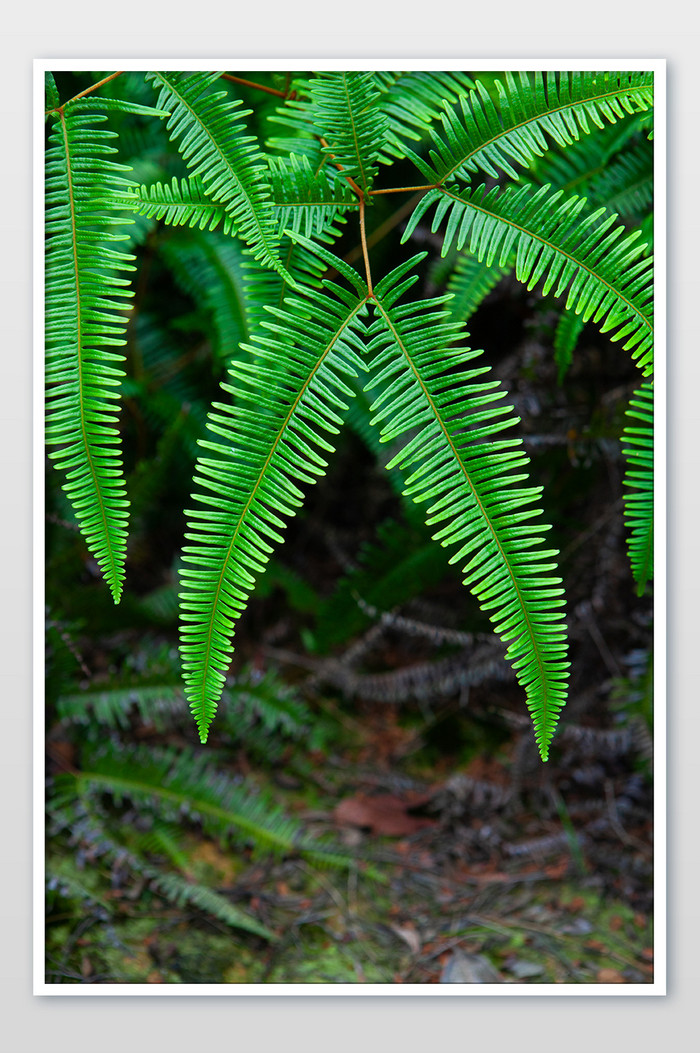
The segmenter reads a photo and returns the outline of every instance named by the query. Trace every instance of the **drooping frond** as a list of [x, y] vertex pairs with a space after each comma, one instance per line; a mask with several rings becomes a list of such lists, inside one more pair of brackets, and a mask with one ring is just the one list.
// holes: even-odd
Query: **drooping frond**
[[324, 150], [333, 163], [342, 165], [344, 176], [353, 178], [365, 195], [370, 190], [377, 171], [377, 161], [386, 133], [387, 119], [378, 106], [380, 95], [375, 86], [372, 72], [329, 71], [317, 74], [310, 83], [313, 118], [318, 134], [324, 138]]
[[91, 112], [80, 102], [57, 112], [47, 155], [46, 198], [47, 207], [46, 316], [47, 443], [57, 448], [50, 455], [57, 469], [67, 475], [63, 487], [70, 499], [87, 544], [110, 587], [115, 603], [120, 599], [123, 584], [128, 515], [115, 404], [119, 398], [123, 356], [112, 349], [124, 344], [125, 311], [131, 294], [127, 273], [134, 270], [131, 256], [112, 247], [124, 236], [112, 234], [114, 199], [125, 192], [128, 182], [121, 173], [128, 169], [109, 160], [116, 134], [101, 127], [106, 117]]
[[585, 214], [585, 200], [575, 196], [564, 200], [561, 190], [551, 195], [547, 185], [533, 195], [529, 187], [487, 190], [485, 186], [457, 191], [443, 186], [428, 192], [412, 214], [402, 239], [406, 241], [423, 215], [433, 204], [437, 205], [431, 228], [434, 233], [446, 219], [443, 256], [455, 240], [458, 250], [465, 245], [482, 261], [505, 263], [516, 249], [515, 275], [531, 289], [543, 281], [543, 294], [566, 295], [566, 306], [587, 321], [593, 321], [614, 340], [621, 340], [646, 377], [653, 371], [653, 261], [645, 255], [638, 231], [627, 234], [614, 215], [605, 215], [605, 209]]
[[270, 158], [269, 163], [274, 205], [274, 213], [280, 230], [290, 229], [310, 237], [314, 234], [323, 234], [327, 227], [348, 210], [359, 206], [359, 202], [346, 180], [340, 178], [330, 180], [324, 167], [315, 172], [306, 157], [291, 155], [288, 160]]
[[413, 160], [431, 182], [443, 184], [455, 178], [469, 181], [471, 172], [481, 171], [497, 178], [502, 171], [516, 179], [518, 173], [512, 164], [527, 167], [548, 149], [549, 138], [561, 146], [567, 146], [592, 130], [592, 126], [603, 128], [605, 119], [612, 124], [627, 114], [649, 109], [653, 101], [653, 74], [636, 72], [612, 73], [592, 72], [550, 73], [520, 73], [518, 81], [510, 71], [505, 74], [505, 84], [497, 80], [498, 106], [482, 83], [477, 82], [477, 90], [460, 99], [461, 114], [452, 105], [441, 114], [443, 137], [433, 131], [433, 147], [429, 150], [430, 164], [413, 156]]
[[189, 168], [192, 176], [200, 180], [207, 195], [224, 207], [230, 216], [238, 236], [246, 243], [255, 258], [288, 278], [279, 259], [279, 243], [275, 230], [267, 173], [255, 137], [248, 134], [243, 118], [251, 112], [243, 109], [240, 101], [230, 100], [225, 91], [211, 92], [210, 87], [218, 74], [164, 72], [147, 73], [147, 78], [159, 89], [158, 106], [171, 112], [167, 125], [173, 140], [179, 140], [179, 149]]
[[623, 433], [623, 453], [627, 460], [627, 469], [623, 480], [628, 490], [624, 493], [625, 509], [625, 521], [628, 531], [628, 550], [638, 595], [642, 595], [647, 583], [653, 576], [653, 519], [654, 515], [653, 434], [653, 385], [645, 382], [635, 393], [625, 414], [633, 421], [641, 422], [637, 425], [627, 424]]
[[430, 124], [437, 119], [442, 112], [446, 103], [453, 105], [475, 87], [474, 82], [468, 74], [460, 71], [413, 71], [391, 72], [376, 71], [374, 75], [375, 83], [382, 94], [379, 105], [388, 120], [385, 143], [378, 158], [379, 163], [389, 164], [406, 156], [405, 140], [419, 142], [427, 137]]
[[528, 476], [522, 470], [529, 463], [520, 440], [498, 438], [501, 432], [517, 422], [500, 403], [505, 394], [497, 381], [478, 380], [490, 371], [487, 366], [469, 366], [482, 352], [451, 346], [464, 332], [443, 309], [444, 298], [395, 306], [397, 299], [413, 282], [402, 280], [416, 259], [397, 268], [375, 288], [375, 319], [369, 329], [369, 351], [377, 354], [372, 364], [372, 384], [390, 381], [373, 407], [385, 441], [408, 438], [394, 462], [413, 469], [405, 492], [417, 502], [429, 501], [426, 523], [441, 526], [433, 536], [444, 546], [458, 546], [449, 562], [459, 562], [465, 574], [464, 583], [472, 589], [503, 641], [510, 641], [507, 654], [526, 693], [540, 753], [545, 760], [566, 692], [567, 668], [561, 579], [554, 577], [556, 551], [540, 548], [547, 526], [533, 522], [542, 488], [519, 486]]
[[189, 512], [189, 545], [183, 549], [181, 650], [187, 697], [202, 740], [206, 741], [230, 660], [234, 625], [243, 610], [257, 575], [263, 571], [274, 543], [280, 541], [285, 519], [294, 515], [304, 497], [298, 484], [311, 484], [325, 472], [326, 462], [322, 453], [334, 449], [324, 435], [336, 433], [352, 393], [341, 377], [365, 368], [357, 353], [363, 349], [357, 334], [366, 303], [366, 293], [349, 294], [326, 281], [324, 290], [303, 289], [298, 297], [288, 297], [282, 309], [270, 308], [270, 318], [253, 337], [254, 363], [236, 363], [229, 373], [239, 386], [221, 385], [236, 401], [235, 405], [215, 403], [207, 427], [224, 442], [201, 441], [209, 455], [200, 457], [194, 482], [204, 490], [195, 495], [202, 507]]

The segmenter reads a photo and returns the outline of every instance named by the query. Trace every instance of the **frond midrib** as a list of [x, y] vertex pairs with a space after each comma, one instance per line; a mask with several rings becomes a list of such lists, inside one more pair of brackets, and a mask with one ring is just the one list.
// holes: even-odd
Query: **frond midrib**
[[[78, 237], [77, 220], [71, 163], [71, 155], [66, 121], [63, 109], [58, 111], [66, 156], [66, 165], [70, 214], [72, 255], [76, 293], [76, 326], [78, 385], [78, 404], [80, 419], [80, 428], [84, 451], [93, 482], [94, 490], [98, 502], [105, 538], [109, 540], [110, 532], [98, 476], [94, 466], [90, 443], [88, 439], [84, 409], [84, 384], [82, 350], [82, 321], [80, 275], [77, 248]], [[111, 569], [110, 574], [105, 576], [112, 586], [116, 600], [121, 593], [119, 568], [116, 562], [112, 544], [108, 543], [106, 547]]]
[[394, 338], [404, 354], [419, 385], [432, 410], [435, 417], [474, 499], [499, 551], [518, 599], [519, 605], [527, 627], [527, 634], [532, 643], [532, 650], [535, 656], [540, 673], [540, 681], [543, 691], [542, 706], [543, 728], [548, 727], [548, 717], [547, 678], [536, 636], [531, 623], [528, 610], [509, 560], [496, 531], [488, 515], [457, 450], [452, 438], [444, 423], [440, 412], [415, 366], [413, 359], [396, 328], [392, 323], [388, 313], [379, 300], [375, 300], [376, 307], [382, 315]]

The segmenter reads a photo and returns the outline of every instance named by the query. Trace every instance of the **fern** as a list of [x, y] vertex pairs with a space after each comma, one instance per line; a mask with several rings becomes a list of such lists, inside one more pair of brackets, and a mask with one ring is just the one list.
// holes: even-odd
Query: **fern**
[[109, 585], [115, 602], [119, 601], [123, 586], [128, 514], [115, 410], [124, 357], [110, 348], [124, 344], [124, 310], [131, 294], [124, 273], [133, 270], [133, 257], [112, 248], [110, 195], [120, 193], [126, 184], [122, 168], [109, 159], [115, 134], [101, 127], [107, 117], [86, 111], [79, 101], [67, 110], [58, 110], [48, 149], [46, 187], [48, 244], [46, 262], [46, 378], [48, 386], [47, 444], [60, 447], [51, 454], [55, 467], [66, 474], [65, 487], [88, 546]]
[[317, 74], [310, 84], [313, 120], [317, 129], [324, 138], [323, 149], [333, 163], [342, 167], [344, 175], [356, 181], [363, 194], [367, 194], [377, 173], [377, 161], [388, 123], [386, 117], [377, 106], [380, 96], [375, 87], [372, 72], [337, 72]]
[[642, 385], [631, 400], [627, 415], [631, 419], [624, 431], [622, 440], [628, 444], [622, 449], [629, 462], [624, 481], [627, 489], [624, 495], [625, 505], [625, 521], [629, 531], [628, 548], [638, 595], [642, 595], [646, 585], [653, 575], [653, 523], [654, 501], [653, 470], [653, 386], [647, 383]]
[[446, 220], [446, 228], [442, 252], [446, 255], [454, 240], [459, 250], [468, 242], [470, 251], [491, 265], [496, 259], [503, 266], [516, 245], [516, 276], [531, 289], [542, 280], [544, 296], [552, 289], [556, 297], [566, 295], [566, 305], [584, 320], [599, 323], [601, 332], [611, 332], [611, 340], [625, 340], [624, 345], [647, 377], [653, 370], [653, 264], [644, 254], [638, 231], [628, 235], [613, 215], [603, 218], [604, 210], [581, 216], [586, 200], [574, 197], [563, 200], [561, 191], [550, 195], [546, 186], [533, 195], [528, 188], [487, 191], [483, 185], [475, 190], [456, 191], [445, 188], [430, 190], [416, 207], [403, 236], [406, 241], [425, 212], [433, 205], [437, 206], [432, 225], [433, 232]]
[[553, 577], [555, 550], [540, 550], [538, 533], [548, 528], [527, 522], [538, 514], [532, 507], [542, 490], [516, 486], [528, 476], [512, 473], [528, 464], [520, 440], [495, 437], [517, 421], [504, 418], [509, 408], [493, 405], [504, 397], [496, 381], [475, 381], [489, 371], [486, 367], [466, 368], [480, 353], [450, 346], [463, 334], [460, 327], [450, 322], [439, 298], [396, 307], [396, 299], [410, 282], [401, 281], [420, 256], [397, 268], [376, 287], [375, 320], [369, 330], [369, 349], [377, 354], [372, 371], [391, 379], [391, 385], [374, 404], [385, 442], [409, 433], [411, 438], [394, 460], [413, 469], [406, 492], [419, 502], [429, 501], [427, 523], [441, 528], [432, 536], [444, 546], [459, 546], [449, 561], [461, 563], [468, 584], [488, 614], [502, 639], [511, 641], [507, 654], [526, 693], [540, 751], [544, 760], [565, 698], [567, 670], [561, 579]]
[[189, 512], [191, 525], [183, 555], [187, 566], [183, 572], [182, 617], [182, 650], [186, 692], [202, 741], [206, 740], [230, 659], [232, 628], [244, 607], [256, 577], [263, 569], [272, 550], [269, 541], [280, 542], [283, 523], [300, 506], [302, 494], [297, 484], [312, 483], [325, 472], [326, 462], [320, 452], [333, 450], [324, 435], [336, 433], [351, 392], [341, 377], [366, 368], [356, 352], [362, 349], [356, 334], [365, 305], [364, 297], [348, 294], [326, 282], [324, 298], [315, 290], [302, 290], [302, 295], [286, 301], [285, 310], [269, 309], [273, 320], [264, 325], [271, 336], [255, 335], [254, 351], [261, 365], [236, 364], [230, 372], [242, 387], [223, 386], [224, 390], [240, 399], [239, 405], [214, 404], [208, 430], [226, 439], [226, 445], [203, 440], [202, 445], [216, 456], [199, 458], [195, 482], [209, 492], [195, 495], [203, 507]]
[[505, 84], [497, 80], [498, 107], [483, 84], [460, 101], [461, 114], [453, 107], [441, 114], [444, 138], [434, 132], [429, 165], [416, 158], [416, 163], [431, 182], [443, 184], [454, 178], [469, 179], [470, 172], [481, 171], [496, 177], [502, 172], [517, 178], [513, 163], [526, 167], [548, 150], [548, 137], [561, 146], [568, 146], [595, 127], [602, 128], [604, 119], [612, 123], [628, 114], [650, 108], [652, 100], [653, 80], [651, 74], [577, 72], [521, 74], [518, 83], [512, 73], [505, 73]]
[[[519, 440], [501, 435], [518, 423], [503, 402], [505, 394], [464, 344], [462, 323], [510, 268], [529, 289], [559, 297], [567, 313], [556, 338], [560, 377], [581, 326], [590, 320], [628, 351], [650, 385], [653, 368], [653, 263], [649, 254], [652, 73], [553, 72], [489, 77], [434, 72], [312, 72], [296, 74], [281, 103], [268, 103], [255, 113], [216, 85], [218, 73], [157, 72], [117, 80], [119, 99], [103, 99], [97, 84], [61, 108], [55, 83], [48, 81], [49, 105], [56, 120], [48, 154], [47, 374], [53, 389], [48, 437], [91, 550], [117, 599], [122, 588], [127, 516], [114, 409], [123, 359], [109, 347], [122, 341], [131, 257], [114, 252], [112, 240], [125, 237], [125, 213], [142, 217], [134, 248], [173, 276], [197, 303], [189, 328], [208, 334], [228, 372], [200, 443], [181, 570], [180, 643], [186, 698], [204, 742], [230, 670], [236, 623], [307, 487], [324, 475], [337, 431], [347, 420], [374, 451], [383, 441], [394, 484], [413, 505], [427, 505], [425, 517], [500, 635], [526, 694], [541, 755], [546, 758], [566, 690], [567, 668], [561, 584], [539, 520], [540, 488], [525, 484], [528, 462]], [[132, 399], [144, 398], [143, 415], [168, 430], [186, 399], [192, 426], [175, 428], [168, 449], [189, 455], [205, 405], [200, 375], [212, 376], [207, 340], [183, 353], [174, 325], [154, 325], [144, 278], [132, 345], [135, 378], [124, 387]], [[426, 292], [407, 302], [421, 255], [379, 274], [373, 246], [409, 209], [371, 208], [383, 194], [423, 193], [404, 228], [403, 241], [413, 237], [433, 207], [431, 227], [451, 268], [445, 297]], [[644, 437], [628, 428], [630, 553], [639, 587], [646, 577], [639, 539], [650, 524], [647, 401], [643, 388], [633, 412], [643, 414]], [[134, 154], [144, 119], [165, 116], [151, 147], [133, 161], [140, 187], [107, 160], [111, 139], [105, 120], [124, 132]], [[384, 186], [379, 182], [397, 159], [401, 171], [413, 164], [428, 185]], [[155, 470], [166, 461], [152, 449], [138, 455]], [[342, 233], [356, 229], [358, 241], [330, 251]], [[613, 206], [639, 229], [630, 232], [605, 206]], [[380, 580], [365, 598], [384, 606]], [[172, 610], [173, 586], [162, 582], [164, 603]], [[157, 110], [138, 102], [155, 88]], [[255, 84], [246, 78], [244, 98], [254, 98]], [[362, 277], [347, 263], [361, 257]], [[142, 494], [144, 469], [133, 474]]]
[[230, 101], [225, 92], [210, 93], [209, 89], [217, 74], [184, 74], [159, 72], [146, 74], [159, 90], [158, 107], [173, 110], [167, 124], [173, 139], [181, 140], [180, 149], [194, 177], [200, 180], [208, 195], [225, 208], [235, 226], [236, 232], [247, 244], [255, 258], [289, 278], [278, 257], [279, 245], [275, 234], [270, 195], [264, 167], [260, 162], [253, 137], [241, 134], [246, 130], [242, 120], [250, 111], [242, 110], [242, 103]]

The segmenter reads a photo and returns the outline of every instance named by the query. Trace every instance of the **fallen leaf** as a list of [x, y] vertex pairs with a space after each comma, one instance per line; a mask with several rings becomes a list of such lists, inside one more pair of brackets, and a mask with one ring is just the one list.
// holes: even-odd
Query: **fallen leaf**
[[597, 981], [600, 983], [624, 983], [626, 982], [624, 977], [618, 970], [610, 968], [603, 968], [598, 971], [597, 976]]
[[386, 794], [371, 796], [360, 794], [342, 800], [333, 811], [336, 821], [342, 824], [365, 828], [378, 835], [404, 837], [414, 833], [427, 826], [436, 825], [436, 820], [409, 814], [412, 809], [416, 809], [431, 799], [432, 794], [420, 794], [407, 792], [403, 797], [391, 794]]

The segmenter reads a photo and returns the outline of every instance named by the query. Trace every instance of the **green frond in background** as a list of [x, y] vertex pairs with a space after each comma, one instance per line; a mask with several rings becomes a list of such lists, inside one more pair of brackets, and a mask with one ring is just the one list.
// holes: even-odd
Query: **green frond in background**
[[133, 270], [133, 257], [113, 248], [123, 237], [111, 233], [113, 197], [124, 193], [128, 183], [122, 174], [126, 168], [113, 162], [115, 133], [103, 127], [106, 117], [87, 111], [78, 103], [57, 114], [50, 136], [46, 174], [47, 233], [46, 278], [46, 378], [48, 393], [46, 438], [55, 467], [66, 475], [65, 487], [88, 547], [110, 587], [115, 602], [119, 601], [123, 587], [128, 515], [116, 412], [124, 358], [112, 348], [124, 345], [125, 313], [131, 293], [125, 274]]
[[193, 227], [212, 230], [220, 226], [227, 235], [234, 229], [234, 220], [223, 204], [206, 195], [199, 177], [179, 178], [175, 177], [168, 183], [157, 182], [151, 185], [141, 185], [134, 187], [124, 201], [125, 206], [146, 217], [162, 220], [168, 225]]
[[629, 533], [628, 549], [638, 595], [642, 595], [648, 582], [653, 578], [653, 528], [654, 506], [653, 443], [653, 385], [645, 382], [635, 393], [626, 414], [630, 419], [623, 432], [623, 453], [627, 460], [627, 469], [624, 477], [625, 522]]
[[200, 181], [208, 196], [225, 208], [232, 220], [237, 234], [247, 245], [255, 258], [289, 278], [279, 258], [279, 242], [276, 236], [267, 174], [254, 136], [248, 134], [243, 118], [249, 114], [238, 101], [231, 101], [225, 91], [211, 92], [211, 86], [219, 74], [159, 72], [146, 74], [158, 92], [158, 107], [170, 111], [167, 126], [190, 170], [190, 174]]
[[508, 415], [511, 407], [496, 405], [506, 396], [498, 381], [479, 380], [490, 371], [487, 366], [468, 367], [482, 352], [451, 346], [464, 332], [442, 308], [443, 298], [395, 306], [397, 299], [414, 281], [403, 277], [422, 257], [417, 257], [396, 269], [376, 286], [375, 318], [369, 330], [373, 382], [389, 382], [372, 407], [384, 441], [411, 436], [394, 461], [412, 470], [405, 493], [418, 502], [430, 501], [425, 522], [441, 528], [432, 536], [444, 546], [459, 546], [449, 561], [463, 565], [464, 583], [473, 591], [503, 640], [510, 642], [507, 654], [525, 691], [541, 755], [544, 761], [565, 699], [568, 673], [561, 579], [554, 577], [556, 551], [540, 549], [547, 526], [529, 521], [541, 514], [534, 504], [541, 498], [541, 487], [519, 487], [528, 475], [513, 473], [529, 465], [520, 440], [496, 437], [518, 421]]
[[380, 98], [372, 72], [353, 72], [334, 71], [317, 74], [310, 83], [313, 119], [318, 133], [325, 141], [324, 150], [333, 163], [342, 165], [344, 176], [353, 178], [366, 196], [377, 174], [377, 162], [387, 129], [387, 119], [378, 106]]
[[236, 363], [229, 372], [239, 386], [221, 385], [235, 403], [214, 403], [207, 428], [225, 442], [201, 441], [208, 454], [199, 458], [194, 484], [204, 488], [194, 495], [202, 507], [189, 512], [188, 544], [183, 548], [181, 649], [187, 697], [202, 740], [206, 740], [229, 665], [234, 624], [243, 611], [257, 575], [262, 572], [288, 518], [296, 513], [303, 495], [298, 486], [311, 484], [326, 472], [324, 453], [334, 449], [325, 436], [337, 433], [352, 392], [342, 378], [364, 370], [358, 333], [367, 298], [350, 294], [327, 282], [323, 291], [304, 289], [298, 297], [288, 297], [282, 310], [270, 308], [270, 318], [252, 338], [256, 363]]
[[592, 321], [613, 340], [621, 340], [646, 377], [653, 371], [653, 262], [645, 254], [638, 230], [628, 235], [613, 215], [605, 215], [604, 208], [592, 213], [585, 213], [585, 199], [574, 197], [562, 200], [562, 191], [551, 194], [547, 185], [533, 195], [529, 187], [486, 190], [484, 185], [476, 189], [454, 190], [444, 187], [429, 191], [414, 210], [402, 239], [407, 240], [426, 211], [434, 205], [436, 209], [431, 228], [434, 233], [445, 222], [443, 256], [455, 241], [458, 249], [465, 247], [489, 265], [496, 261], [503, 266], [516, 251], [515, 274], [531, 290], [542, 280], [544, 295], [566, 296], [565, 305], [586, 321]]
[[471, 173], [481, 171], [496, 178], [502, 172], [516, 179], [518, 174], [513, 164], [526, 167], [548, 150], [550, 141], [566, 147], [595, 128], [602, 128], [605, 120], [612, 123], [631, 113], [648, 109], [652, 106], [653, 74], [632, 72], [620, 73], [583, 72], [561, 73], [520, 73], [517, 81], [511, 72], [505, 72], [505, 84], [497, 80], [498, 106], [492, 99], [487, 89], [479, 82], [476, 90], [460, 99], [461, 115], [455, 107], [446, 108], [441, 115], [443, 133], [432, 132], [433, 145], [429, 152], [430, 164], [414, 159], [430, 182], [443, 184], [455, 178], [468, 181]]
[[307, 157], [291, 155], [288, 160], [269, 158], [270, 173], [274, 202], [274, 211], [280, 230], [290, 229], [297, 233], [301, 232], [308, 238], [315, 234], [323, 235], [328, 226], [350, 209], [357, 209], [359, 202], [346, 181], [341, 178], [331, 180], [325, 168], [314, 172]]
[[396, 72], [375, 71], [374, 76], [375, 83], [382, 94], [379, 105], [388, 122], [384, 143], [378, 158], [380, 164], [392, 164], [395, 159], [406, 158], [406, 139], [416, 143], [427, 139], [430, 125], [442, 112], [446, 103], [453, 105], [475, 85], [471, 77], [462, 71], [423, 71], [415, 70]]

